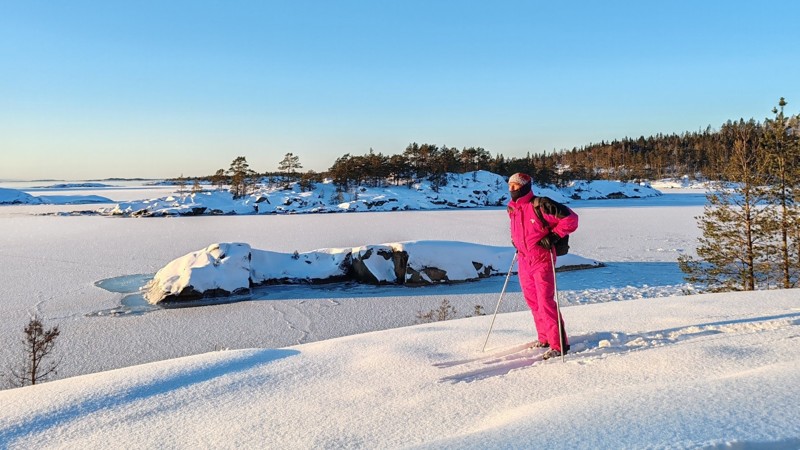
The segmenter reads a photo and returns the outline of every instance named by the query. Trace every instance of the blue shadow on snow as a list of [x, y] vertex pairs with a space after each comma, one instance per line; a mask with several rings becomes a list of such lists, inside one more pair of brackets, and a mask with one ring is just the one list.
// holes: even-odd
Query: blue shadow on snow
[[[177, 371], [163, 378], [135, 386], [129, 390], [110, 390], [97, 397], [90, 397], [78, 402], [63, 406], [55, 410], [41, 413], [25, 418], [21, 423], [17, 423], [0, 430], [0, 442], [9, 444], [35, 431], [40, 433], [44, 430], [61, 426], [73, 420], [79, 420], [83, 417], [106, 410], [114, 409], [121, 406], [147, 400], [153, 397], [191, 386], [205, 383], [219, 377], [249, 370], [276, 360], [299, 354], [298, 350], [265, 349], [252, 354], [232, 357], [224, 361], [216, 362], [204, 367], [195, 368], [187, 372]], [[159, 401], [158, 408], [163, 409], [165, 405]]]

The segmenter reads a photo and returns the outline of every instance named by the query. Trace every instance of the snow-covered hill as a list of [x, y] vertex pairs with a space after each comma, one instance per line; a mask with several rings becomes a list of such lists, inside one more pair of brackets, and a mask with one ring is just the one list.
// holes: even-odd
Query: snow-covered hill
[[[166, 220], [110, 220], [106, 217], [40, 215], [63, 207], [14, 205], [0, 208], [0, 315], [0, 372], [18, 362], [21, 331], [33, 313], [62, 330], [57, 345], [60, 379], [34, 386], [0, 391], [0, 448], [399, 448], [798, 448], [798, 401], [800, 294], [797, 290], [690, 296], [675, 259], [693, 251], [699, 233], [695, 218], [703, 212], [703, 193], [671, 190], [662, 196], [640, 199], [569, 202], [582, 221], [570, 241], [574, 254], [605, 262], [606, 268], [558, 273], [559, 297], [573, 349], [565, 361], [541, 362], [533, 351], [507, 352], [532, 339], [532, 321], [514, 275], [505, 292], [486, 354], [480, 352], [492, 317], [474, 315], [495, 310], [505, 276], [467, 283], [410, 288], [399, 286], [275, 286], [239, 303], [172, 309], [126, 303], [146, 279], [171, 260], [216, 242], [244, 242], [289, 256], [314, 249], [356, 247], [365, 243], [428, 240], [474, 242], [495, 247], [509, 247], [508, 218], [502, 207], [353, 214], [261, 215], [177, 218]], [[442, 305], [445, 299], [457, 310], [456, 319], [418, 326], [420, 314]]]
[[491, 318], [487, 316], [382, 331], [283, 348], [220, 351], [83, 376], [0, 392], [0, 440], [5, 448], [306, 448], [561, 448], [794, 449], [800, 447], [800, 345], [800, 290], [662, 298], [590, 305], [564, 310], [571, 328], [573, 352], [561, 360], [540, 361], [541, 351], [525, 349], [531, 319], [527, 311], [499, 316], [486, 353], [480, 351]]

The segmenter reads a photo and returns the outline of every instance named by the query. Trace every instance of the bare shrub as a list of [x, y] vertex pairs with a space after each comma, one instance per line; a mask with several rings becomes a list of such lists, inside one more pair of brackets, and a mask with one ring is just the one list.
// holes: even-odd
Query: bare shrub
[[24, 329], [22, 360], [18, 366], [10, 368], [9, 384], [13, 387], [19, 387], [36, 384], [47, 380], [51, 375], [55, 375], [60, 361], [50, 361], [56, 338], [61, 334], [58, 325], [46, 330], [41, 319], [35, 314]]
[[424, 313], [421, 311], [417, 311], [417, 323], [427, 323], [452, 319], [456, 317], [456, 310], [450, 303], [448, 299], [444, 299], [438, 308], [429, 311]]

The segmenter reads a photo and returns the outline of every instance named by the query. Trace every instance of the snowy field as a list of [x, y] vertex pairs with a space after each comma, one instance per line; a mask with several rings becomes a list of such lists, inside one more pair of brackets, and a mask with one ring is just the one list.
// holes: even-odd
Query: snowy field
[[[56, 349], [62, 361], [57, 380], [37, 386], [0, 391], [0, 448], [154, 448], [800, 448], [800, 348], [800, 291], [688, 296], [675, 259], [684, 252], [693, 252], [698, 234], [695, 217], [702, 213], [703, 191], [670, 188], [663, 196], [647, 199], [576, 201], [569, 204], [580, 216], [580, 227], [570, 240], [572, 253], [608, 264], [606, 268], [560, 273], [558, 277], [562, 308], [574, 350], [562, 361], [540, 362], [537, 352], [516, 349], [533, 338], [532, 321], [513, 276], [486, 353], [480, 352], [491, 319], [490, 315], [416, 326], [417, 314], [434, 309], [446, 298], [463, 318], [473, 314], [476, 304], [493, 313], [504, 277], [450, 286], [414, 288], [337, 285], [320, 287], [287, 286], [265, 289], [247, 301], [194, 308], [139, 310], [123, 303], [128, 293], [174, 258], [218, 242], [245, 242], [258, 249], [286, 252], [414, 240], [452, 240], [499, 246], [510, 245], [505, 208], [397, 212], [130, 219], [93, 216], [57, 216], [37, 214], [93, 209], [99, 205], [16, 205], [0, 207], [0, 305], [1, 369], [18, 359], [21, 330], [34, 312], [62, 330]], [[168, 195], [169, 187], [55, 188], [52, 193], [99, 195], [117, 202]]]

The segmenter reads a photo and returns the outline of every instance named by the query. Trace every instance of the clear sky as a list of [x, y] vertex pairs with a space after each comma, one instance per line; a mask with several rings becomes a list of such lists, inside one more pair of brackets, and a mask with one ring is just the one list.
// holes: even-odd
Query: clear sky
[[462, 148], [479, 145], [494, 155], [520, 156], [618, 138], [716, 128], [729, 119], [764, 119], [782, 96], [788, 100], [787, 114], [800, 112], [800, 2], [710, 1], [446, 1], [442, 0], [216, 1], [71, 1], [0, 0], [0, 179], [91, 179], [115, 177], [168, 177], [206, 175], [227, 167], [236, 156], [246, 156], [252, 170], [275, 170], [286, 152], [296, 154], [306, 169], [327, 170], [343, 154], [401, 153], [411, 141]]

